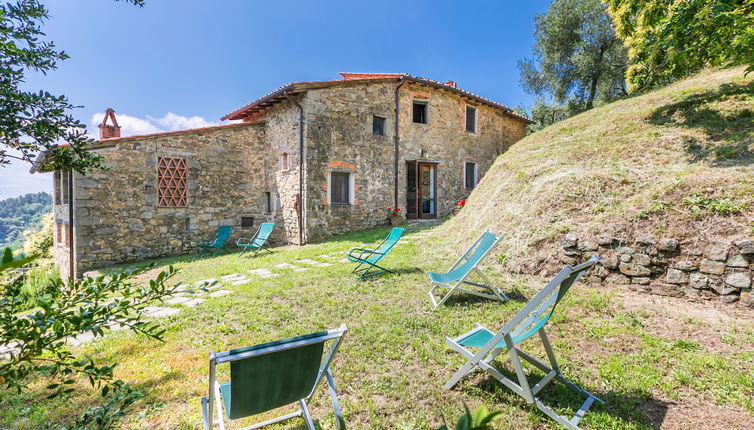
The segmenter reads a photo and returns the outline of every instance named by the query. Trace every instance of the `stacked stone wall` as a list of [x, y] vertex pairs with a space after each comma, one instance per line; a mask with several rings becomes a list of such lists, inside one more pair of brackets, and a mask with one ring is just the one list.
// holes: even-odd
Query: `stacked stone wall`
[[601, 255], [601, 264], [594, 270], [592, 279], [611, 285], [627, 285], [634, 290], [660, 295], [690, 298], [696, 300], [719, 300], [725, 303], [739, 302], [745, 306], [754, 307], [754, 298], [751, 293], [754, 274], [754, 240], [748, 239], [731, 240], [723, 239], [712, 240], [706, 243], [688, 243], [672, 238], [661, 238], [641, 237], [631, 240], [624, 239], [605, 234], [594, 237], [580, 237], [574, 234], [567, 234], [564, 238], [560, 261], [567, 264], [576, 264], [595, 254]]

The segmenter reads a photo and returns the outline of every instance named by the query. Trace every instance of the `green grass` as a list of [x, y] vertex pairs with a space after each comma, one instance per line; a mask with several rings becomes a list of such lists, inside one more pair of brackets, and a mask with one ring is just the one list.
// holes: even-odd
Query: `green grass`
[[[472, 408], [482, 403], [504, 414], [497, 422], [498, 428], [556, 429], [553, 422], [488, 376], [478, 373], [466, 378], [452, 391], [443, 391], [442, 385], [464, 361], [444, 343], [444, 337], [462, 333], [478, 322], [490, 327], [500, 327], [544, 284], [542, 279], [504, 276], [488, 268], [485, 272], [514, 299], [506, 304], [458, 296], [433, 313], [426, 295], [428, 286], [424, 270], [448, 267], [453, 257], [438, 250], [435, 236], [411, 244], [399, 245], [383, 263], [399, 273], [359, 282], [348, 276], [351, 264], [339, 263], [302, 272], [273, 270], [286, 275], [232, 287], [234, 294], [212, 299], [164, 320], [168, 330], [163, 344], [119, 330], [82, 347], [79, 351], [102, 362], [117, 362], [116, 377], [133, 383], [147, 394], [122, 421], [123, 429], [195, 429], [200, 427], [199, 398], [206, 393], [209, 353], [297, 335], [346, 324], [350, 328], [332, 369], [347, 423], [354, 429], [432, 429], [461, 415], [464, 402]], [[746, 321], [719, 327], [722, 349], [683, 334], [706, 326], [690, 320], [673, 319], [677, 335], [662, 332], [666, 318], [654, 312], [628, 309], [616, 292], [579, 285], [572, 289], [552, 320], [548, 331], [564, 375], [604, 399], [606, 405], [595, 405], [582, 422], [585, 428], [648, 429], [658, 425], [647, 411], [697, 399], [717, 413], [730, 410], [754, 422], [754, 383], [750, 376], [754, 371], [754, 329]], [[187, 257], [158, 260], [159, 268], [171, 264], [180, 269], [177, 280], [191, 282], [252, 269], [343, 250], [385, 237], [387, 228], [378, 228], [314, 245], [276, 248], [273, 254], [250, 259], [230, 255], [199, 260]], [[68, 420], [98, 401], [83, 382], [75, 394], [54, 401], [44, 400], [44, 381], [38, 380], [23, 394], [3, 393], [0, 399], [0, 428], [37, 429]], [[580, 401], [566, 389], [554, 385], [541, 392], [560, 412], [569, 413]], [[323, 429], [335, 428], [323, 391], [314, 401], [313, 412]], [[544, 350], [530, 339], [524, 348], [541, 357]], [[302, 429], [297, 420], [275, 428]], [[227, 369], [222, 369], [220, 378], [227, 378]]]

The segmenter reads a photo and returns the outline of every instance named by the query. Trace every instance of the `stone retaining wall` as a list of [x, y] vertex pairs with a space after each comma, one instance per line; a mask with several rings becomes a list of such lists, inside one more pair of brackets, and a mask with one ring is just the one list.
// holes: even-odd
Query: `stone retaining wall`
[[733, 240], [712, 240], [703, 244], [688, 243], [672, 238], [639, 237], [629, 240], [604, 234], [593, 237], [579, 237], [574, 234], [566, 234], [563, 239], [563, 247], [560, 259], [565, 264], [576, 264], [594, 254], [600, 255], [602, 262], [592, 273], [602, 283], [630, 285], [632, 289], [654, 294], [703, 300], [715, 299], [727, 303], [739, 302], [745, 306], [754, 307], [754, 298], [751, 294], [754, 262], [754, 240], [749, 239]]

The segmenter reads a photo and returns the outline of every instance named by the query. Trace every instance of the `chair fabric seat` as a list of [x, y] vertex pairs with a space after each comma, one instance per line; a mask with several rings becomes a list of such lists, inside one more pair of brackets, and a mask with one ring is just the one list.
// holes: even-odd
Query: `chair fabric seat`
[[444, 283], [457, 282], [460, 277], [456, 276], [456, 271], [450, 271], [452, 272], [445, 273], [427, 272], [429, 277], [432, 282], [440, 283]]
[[[220, 386], [221, 395], [229, 419], [241, 418], [263, 412], [295, 402], [306, 397], [313, 390], [321, 360], [325, 341], [304, 346], [282, 350], [231, 362], [231, 382]], [[327, 331], [261, 344], [229, 351], [230, 354], [238, 354], [305, 340], [326, 335]]]

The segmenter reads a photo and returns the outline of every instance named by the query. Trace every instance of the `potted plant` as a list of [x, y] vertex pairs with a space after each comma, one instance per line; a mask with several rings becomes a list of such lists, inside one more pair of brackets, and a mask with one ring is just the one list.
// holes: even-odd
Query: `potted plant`
[[455, 215], [465, 206], [466, 201], [462, 199], [457, 202], [452, 212], [454, 216]]
[[399, 226], [403, 223], [404, 219], [402, 213], [402, 208], [392, 208], [387, 208], [390, 222], [393, 227]]

